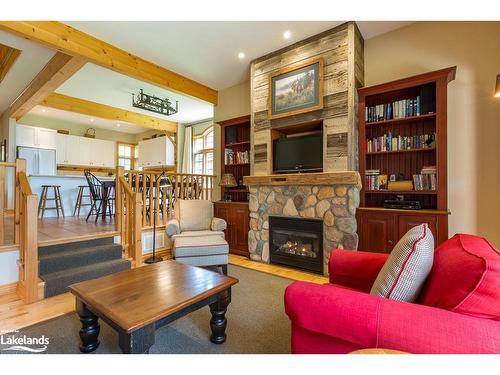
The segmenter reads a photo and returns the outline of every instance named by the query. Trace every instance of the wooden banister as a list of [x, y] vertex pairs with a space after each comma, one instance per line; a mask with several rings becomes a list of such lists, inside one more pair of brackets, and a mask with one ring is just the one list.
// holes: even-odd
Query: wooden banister
[[142, 247], [141, 238], [143, 229], [151, 227], [155, 217], [157, 226], [164, 226], [174, 215], [174, 204], [177, 199], [199, 199], [212, 200], [214, 175], [177, 173], [154, 170], [132, 170], [125, 172], [121, 166], [116, 171], [117, 180], [116, 187], [116, 216], [117, 229], [120, 233], [122, 245], [128, 257], [134, 260], [136, 267], [142, 264]]
[[15, 236], [16, 242], [19, 246], [19, 270], [18, 293], [21, 298], [27, 303], [31, 303], [37, 301], [40, 297], [38, 291], [38, 266], [37, 213], [38, 197], [33, 193], [26, 174], [26, 161], [23, 159], [17, 159], [14, 165], [15, 167]]

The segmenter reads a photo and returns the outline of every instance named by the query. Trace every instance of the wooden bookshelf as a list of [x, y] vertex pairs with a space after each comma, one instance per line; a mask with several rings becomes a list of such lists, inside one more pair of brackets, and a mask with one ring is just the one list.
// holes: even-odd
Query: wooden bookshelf
[[225, 231], [225, 237], [229, 245], [230, 253], [249, 257], [248, 244], [249, 218], [249, 206], [248, 201], [249, 191], [248, 187], [243, 185], [243, 177], [250, 175], [250, 163], [242, 162], [234, 162], [230, 164], [226, 164], [226, 152], [242, 152], [247, 151], [250, 158], [250, 115], [248, 115], [220, 122], [221, 132], [221, 176], [225, 173], [232, 173], [236, 180], [241, 185], [234, 187], [225, 189], [221, 187], [221, 198], [225, 193], [231, 197], [231, 202], [219, 201], [214, 203], [214, 210], [215, 216], [226, 220], [227, 224], [227, 228]]
[[[447, 174], [447, 84], [455, 78], [456, 66], [445, 69], [357, 90], [359, 98], [358, 110], [359, 120], [359, 168], [363, 186], [360, 196], [360, 207], [357, 213], [359, 244], [360, 250], [380, 252], [390, 252], [399, 239], [413, 226], [423, 223], [428, 223], [434, 235], [436, 246], [448, 238]], [[366, 170], [380, 170], [381, 175], [396, 175], [398, 179], [413, 180], [413, 175], [420, 174], [423, 166], [436, 166], [436, 190], [415, 190], [399, 191], [366, 189]], [[402, 100], [414, 99], [419, 95], [420, 105], [425, 98], [425, 109], [430, 111], [409, 117], [393, 118], [383, 111], [385, 119], [367, 122], [365, 116], [367, 108], [396, 102]], [[416, 137], [435, 133], [435, 141], [433, 147], [427, 147], [380, 150], [368, 152], [367, 141], [390, 134], [394, 137]], [[405, 200], [420, 201], [422, 210], [384, 209], [383, 204], [386, 199], [394, 199], [397, 195]]]
[[[248, 201], [248, 190], [243, 184], [243, 177], [250, 175], [250, 164], [248, 159], [248, 162], [237, 162], [227, 163], [226, 153], [230, 152], [235, 153], [248, 151], [248, 158], [250, 157], [250, 116], [244, 116], [224, 121], [219, 123], [221, 127], [221, 176], [225, 173], [232, 173], [238, 183], [240, 183], [240, 186], [228, 189], [226, 189], [226, 193], [231, 195], [231, 201], [244, 202]], [[221, 188], [221, 197], [224, 197], [224, 188]]]

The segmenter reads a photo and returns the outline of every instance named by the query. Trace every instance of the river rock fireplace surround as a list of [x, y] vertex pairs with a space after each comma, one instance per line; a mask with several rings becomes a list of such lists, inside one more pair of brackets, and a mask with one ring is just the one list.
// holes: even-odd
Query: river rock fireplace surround
[[[340, 248], [356, 250], [358, 243], [357, 228], [355, 215], [356, 209], [359, 205], [359, 191], [361, 187], [359, 173], [354, 171], [344, 172], [312, 173], [259, 176], [248, 176], [244, 178], [244, 184], [249, 186], [250, 197], [249, 201], [250, 219], [250, 227], [248, 241], [250, 256], [252, 260], [270, 263], [272, 259], [270, 252], [270, 217], [306, 219], [316, 219], [322, 221], [322, 250], [320, 266], [314, 272], [327, 274], [331, 249]], [[287, 264], [300, 268], [305, 268], [299, 265]]]

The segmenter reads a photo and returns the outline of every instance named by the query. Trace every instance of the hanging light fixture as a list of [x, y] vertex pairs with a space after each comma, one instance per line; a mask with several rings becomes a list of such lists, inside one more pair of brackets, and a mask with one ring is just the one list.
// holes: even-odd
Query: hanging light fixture
[[137, 95], [137, 99], [133, 93], [132, 95], [132, 105], [137, 108], [139, 108], [157, 113], [162, 114], [167, 116], [172, 115], [178, 112], [178, 100], [175, 104], [175, 109], [172, 105], [172, 103], [168, 98], [162, 99], [152, 95], [145, 94], [141, 88], [140, 91]]
[[497, 74], [496, 81], [496, 88], [494, 97], [495, 97], [499, 98], [500, 96], [500, 74]]

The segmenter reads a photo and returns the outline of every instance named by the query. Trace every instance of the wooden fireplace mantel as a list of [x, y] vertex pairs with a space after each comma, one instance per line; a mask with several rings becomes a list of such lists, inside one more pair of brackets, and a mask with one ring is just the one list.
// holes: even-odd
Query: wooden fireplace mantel
[[250, 186], [264, 186], [269, 185], [273, 186], [294, 185], [354, 185], [361, 189], [361, 179], [359, 173], [356, 171], [343, 171], [341, 172], [313, 173], [276, 174], [272, 175], [245, 176], [243, 180], [245, 185]]

